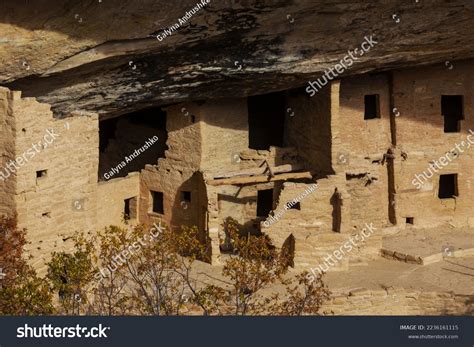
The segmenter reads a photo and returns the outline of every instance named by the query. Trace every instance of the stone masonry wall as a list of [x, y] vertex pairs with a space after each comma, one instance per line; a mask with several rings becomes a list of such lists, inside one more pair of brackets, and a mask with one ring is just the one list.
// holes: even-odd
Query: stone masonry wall
[[[203, 141], [203, 154], [201, 162], [201, 168], [206, 179], [211, 179], [217, 174], [237, 171], [248, 168], [256, 167], [263, 161], [241, 160], [241, 153], [248, 151], [249, 139], [248, 111], [246, 98], [207, 101], [201, 108], [202, 122], [201, 128]], [[220, 246], [225, 239], [222, 223], [228, 217], [236, 218], [242, 232], [253, 232], [256, 226], [254, 224], [256, 217], [257, 189], [272, 188], [273, 183], [254, 186], [215, 186], [207, 185], [208, 209], [208, 227], [212, 248], [213, 263], [220, 263]], [[268, 156], [262, 155], [261, 157], [272, 162], [272, 155], [268, 152]]]
[[[383, 156], [391, 146], [389, 81], [386, 75], [381, 74], [377, 75], [366, 75], [344, 79], [340, 82], [339, 111], [334, 117], [339, 118], [335, 121], [337, 129], [335, 136], [337, 140], [333, 148], [333, 153], [336, 157], [335, 169], [337, 173], [346, 175], [348, 192], [351, 196], [351, 221], [353, 229], [359, 229], [366, 223], [373, 223], [377, 226], [382, 226], [388, 223], [389, 196], [387, 166], [383, 160]], [[379, 99], [380, 118], [364, 120], [365, 106], [363, 96], [377, 94]]]
[[[140, 176], [138, 172], [128, 174], [125, 178], [117, 178], [104, 182], [99, 182], [97, 192], [97, 229], [101, 229], [111, 225], [123, 225], [124, 211], [124, 199], [138, 198], [139, 194], [139, 178]], [[129, 222], [137, 222], [132, 220]]]
[[18, 227], [27, 229], [27, 237], [30, 242], [27, 249], [34, 258], [37, 268], [41, 270], [41, 265], [49, 256], [52, 251], [59, 251], [67, 247], [64, 241], [76, 231], [94, 231], [97, 223], [97, 183], [98, 161], [98, 119], [96, 114], [77, 114], [64, 119], [54, 119], [49, 105], [39, 103], [33, 98], [21, 98], [18, 92], [12, 101], [11, 108], [16, 124], [15, 130], [16, 146], [15, 151], [16, 157], [24, 157], [17, 171], [17, 183], [15, 199], [17, 205]]
[[200, 107], [200, 113], [202, 144], [202, 154], [200, 166], [200, 170], [207, 175], [224, 171], [232, 171], [239, 170], [239, 166], [235, 159], [235, 155], [248, 148], [249, 143], [248, 126], [248, 115], [246, 98], [241, 98], [237, 99], [225, 99], [212, 101], [208, 101]]
[[450, 292], [419, 291], [400, 288], [396, 288], [372, 290], [362, 289], [353, 290], [348, 293], [343, 291], [334, 292], [330, 301], [323, 305], [321, 312], [328, 315], [433, 315], [472, 315], [474, 311], [474, 296], [470, 295], [461, 295]]
[[[346, 154], [350, 166], [356, 167], [365, 162], [365, 157], [373, 155], [379, 155], [385, 153], [391, 144], [390, 119], [389, 92], [388, 77], [382, 73], [378, 75], [365, 75], [343, 79], [340, 83], [340, 99], [339, 120], [342, 130], [339, 134], [341, 140], [341, 144], [339, 150], [342, 154]], [[364, 103], [364, 95], [379, 94], [380, 118], [364, 120], [364, 114], [365, 108]]]
[[[470, 176], [474, 164], [472, 151], [466, 139], [470, 129], [474, 129], [472, 94], [474, 69], [466, 62], [459, 62], [453, 70], [437, 66], [393, 72], [393, 82], [388, 74], [365, 75], [332, 82], [312, 98], [292, 92], [287, 93], [287, 105], [293, 113], [286, 115], [285, 144], [291, 148], [272, 147], [267, 151], [248, 150], [248, 102], [243, 98], [179, 104], [167, 108], [167, 139], [165, 156], [136, 174], [98, 185], [98, 115], [85, 113], [62, 119], [54, 119], [49, 106], [5, 89], [0, 89], [0, 117], [4, 152], [2, 164], [31, 150], [35, 157], [22, 164], [14, 174], [1, 184], [2, 212], [10, 214], [17, 211], [20, 227], [26, 227], [32, 243], [29, 250], [34, 255], [45, 255], [64, 246], [60, 233], [66, 239], [75, 231], [90, 231], [106, 225], [120, 223], [125, 199], [139, 196], [137, 221], [150, 224], [161, 220], [176, 228], [183, 224], [196, 225], [209, 230], [213, 246], [213, 255], [219, 252], [221, 224], [228, 215], [236, 218], [243, 228], [253, 229], [258, 221], [256, 214], [257, 190], [275, 188], [274, 207], [275, 213], [309, 187], [311, 182], [262, 183], [242, 186], [207, 186], [203, 183], [219, 173], [259, 167], [266, 161], [271, 165], [303, 162], [314, 174], [319, 187], [300, 202], [301, 210], [290, 209], [277, 221], [263, 229], [279, 248], [292, 234], [296, 242], [296, 261], [303, 266], [311, 266], [347, 236], [354, 234], [368, 223], [380, 228], [389, 224], [389, 210], [394, 208], [399, 223], [403, 223], [405, 218], [414, 217], [414, 225], [426, 226], [448, 222], [460, 226], [474, 223], [470, 205], [474, 192]], [[438, 199], [439, 172], [418, 190], [412, 183], [415, 175], [427, 170], [429, 164], [464, 141], [464, 149], [441, 173], [458, 173], [459, 198]], [[441, 95], [464, 95], [464, 116], [460, 133], [444, 133], [441, 112]], [[381, 118], [364, 120], [364, 95], [377, 94]], [[389, 209], [389, 185], [390, 175], [385, 155], [389, 149], [394, 151], [395, 205]], [[346, 261], [361, 262], [375, 255], [379, 239], [374, 237], [366, 250], [367, 257], [357, 250]], [[163, 192], [163, 213], [152, 212], [152, 191]], [[397, 114], [391, 117], [391, 89]], [[192, 201], [183, 201], [183, 192], [191, 193]], [[38, 144], [46, 136], [52, 138], [51, 143]], [[133, 150], [132, 145], [142, 146], [132, 141], [125, 146]], [[40, 149], [30, 149], [36, 143]], [[396, 148], [392, 143], [393, 132]]]
[[[147, 165], [141, 174], [140, 203], [140, 222], [151, 223], [162, 220], [173, 227], [178, 227], [182, 225], [197, 225], [207, 229], [208, 212], [214, 209], [212, 202], [217, 199], [217, 194], [211, 198], [206, 197], [213, 192], [206, 191], [203, 180], [206, 177], [211, 177], [218, 172], [236, 170], [240, 168], [239, 162], [232, 159], [248, 146], [248, 127], [246, 99], [209, 101], [203, 104], [185, 103], [167, 108], [168, 149], [165, 153], [165, 158], [159, 160], [157, 166]], [[164, 192], [164, 214], [159, 214], [151, 211], [152, 203], [150, 191]], [[218, 233], [210, 231], [213, 247], [213, 255], [219, 255], [219, 242]], [[187, 191], [191, 193], [192, 199], [190, 203], [181, 201], [181, 191]], [[201, 172], [202, 176], [197, 175], [197, 171]], [[216, 218], [215, 224], [219, 224]]]
[[[141, 171], [140, 182], [139, 222], [149, 224], [161, 221], [174, 227], [178, 227], [182, 224], [192, 223], [206, 212], [194, 207], [181, 204], [180, 191], [194, 191], [195, 195], [197, 188], [193, 182], [192, 176], [200, 169], [202, 140], [200, 119], [201, 115], [200, 109], [194, 102], [167, 107], [167, 122], [166, 127], [168, 134], [166, 145], [165, 158], [159, 158], [157, 165], [146, 165], [145, 169]], [[153, 201], [151, 191], [163, 192], [163, 214], [152, 212]]]
[[0, 181], [0, 214], [11, 216], [15, 214], [16, 208], [14, 197], [16, 188], [16, 174], [12, 174], [7, 171], [7, 164], [11, 161], [15, 159], [16, 152], [15, 149], [15, 142], [16, 122], [13, 113], [12, 105], [14, 101], [21, 97], [19, 92], [13, 92], [5, 88], [0, 87], [0, 145], [2, 149], [2, 155], [0, 159], [0, 170], [2, 170], [2, 175]]
[[[395, 161], [396, 198], [397, 216], [400, 223], [404, 223], [406, 217], [414, 217], [414, 225], [425, 227], [449, 222], [457, 226], [470, 224], [474, 226], [474, 216], [472, 212], [472, 202], [474, 198], [474, 182], [472, 178], [474, 167], [474, 148], [468, 141], [469, 129], [474, 130], [474, 68], [469, 61], [457, 63], [454, 69], [448, 69], [443, 65], [426, 67], [422, 69], [411, 69], [394, 72], [394, 103], [400, 114], [396, 119], [396, 134], [398, 150]], [[464, 118], [461, 122], [461, 131], [457, 133], [445, 133], [441, 111], [441, 95], [464, 95]], [[457, 173], [459, 196], [455, 199], [438, 199], [439, 175]], [[448, 155], [453, 160], [441, 169], [435, 167], [437, 172], [430, 173], [428, 169], [431, 162], [437, 160], [455, 148], [456, 142], [462, 150]], [[424, 171], [430, 176], [434, 173], [420, 189], [411, 182]]]
[[258, 232], [260, 222], [263, 218], [257, 216], [257, 198], [258, 190], [274, 189], [274, 194], [278, 190], [276, 182], [269, 182], [239, 187], [230, 185], [217, 186], [207, 185], [209, 212], [209, 228], [213, 245], [213, 250], [214, 260], [219, 261], [220, 245], [225, 244], [226, 238], [223, 226], [224, 221], [230, 216], [237, 221], [240, 232], [254, 234]]
[[360, 229], [365, 223], [373, 223], [377, 226], [380, 227], [389, 225], [388, 214], [388, 174], [386, 165], [378, 164], [372, 164], [361, 170], [352, 170], [346, 174], [346, 190], [350, 196], [351, 206], [349, 220], [352, 230]]
[[306, 93], [296, 93], [296, 91], [291, 91], [287, 93], [287, 104], [288, 108], [291, 112], [286, 116], [285, 139], [285, 144], [297, 149], [299, 155], [303, 160], [308, 170], [312, 171], [318, 178], [333, 173], [331, 152], [332, 144], [332, 134], [331, 93], [331, 86], [320, 91], [314, 96], [310, 98]]
[[[351, 200], [349, 195], [345, 190], [345, 182], [342, 176], [330, 176], [329, 178], [317, 180], [317, 188], [299, 201], [301, 210], [289, 209], [276, 220], [266, 219], [270, 223], [270, 227], [265, 227], [265, 223], [262, 223], [262, 231], [269, 235], [276, 247], [281, 247], [288, 237], [292, 234], [295, 239], [295, 248], [294, 261], [295, 267], [308, 270], [324, 263], [324, 257], [340, 249], [350, 238], [361, 233], [362, 229], [356, 230], [352, 229], [350, 222]], [[350, 263], [361, 263], [379, 256], [381, 245], [381, 234], [374, 233], [363, 242], [359, 242], [333, 267], [328, 271], [339, 270], [347, 270]], [[279, 197], [277, 206], [273, 212], [277, 214], [285, 209], [285, 204], [302, 195], [305, 191], [310, 192], [311, 183], [299, 183], [285, 182]], [[341, 232], [334, 232], [337, 228]], [[334, 225], [339, 221], [340, 225]]]

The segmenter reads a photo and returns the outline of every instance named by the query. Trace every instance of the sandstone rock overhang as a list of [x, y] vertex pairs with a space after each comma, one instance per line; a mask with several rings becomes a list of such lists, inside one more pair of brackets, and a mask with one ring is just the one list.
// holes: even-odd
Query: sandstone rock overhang
[[180, 101], [253, 95], [302, 86], [319, 76], [345, 56], [348, 50], [360, 46], [365, 36], [372, 35], [378, 44], [342, 74], [348, 75], [437, 63], [451, 66], [453, 60], [474, 58], [474, 1], [466, 0], [363, 1], [359, 0], [265, 1], [211, 1], [170, 35], [159, 41], [156, 36], [172, 26], [197, 4], [198, 0], [176, 1], [79, 1], [69, 4], [54, 4], [45, 0], [26, 3], [10, 0], [3, 1], [0, 16], [0, 84], [49, 104], [57, 117], [65, 116], [76, 110], [97, 111], [103, 118], [155, 105], [164, 105]]

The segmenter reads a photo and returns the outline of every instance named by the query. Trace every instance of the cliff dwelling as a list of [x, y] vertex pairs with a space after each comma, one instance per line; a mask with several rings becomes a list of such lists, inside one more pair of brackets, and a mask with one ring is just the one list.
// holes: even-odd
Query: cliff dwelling
[[[469, 151], [471, 122], [468, 116], [472, 106], [467, 96], [472, 92], [468, 81], [473, 74], [470, 61], [459, 62], [455, 73], [435, 65], [415, 69], [404, 69], [345, 78], [332, 82], [312, 98], [301, 88], [240, 98], [211, 99], [148, 108], [103, 119], [92, 113], [56, 118], [47, 105], [30, 98], [22, 98], [20, 92], [2, 88], [4, 109], [13, 110], [4, 116], [4, 122], [15, 125], [4, 139], [16, 144], [15, 149], [4, 162], [19, 156], [28, 149], [30, 140], [41, 136], [45, 124], [57, 130], [58, 136], [51, 148], [38, 155], [38, 159], [19, 168], [14, 179], [17, 188], [7, 195], [21, 225], [43, 241], [38, 255], [55, 249], [58, 242], [55, 235], [80, 228], [94, 229], [127, 221], [149, 224], [164, 222], [172, 228], [196, 225], [212, 244], [212, 261], [219, 263], [220, 255], [226, 252], [224, 222], [229, 216], [237, 221], [243, 232], [268, 234], [278, 248], [291, 236], [295, 239], [294, 267], [310, 266], [320, 255], [320, 245], [341, 241], [344, 235], [361, 229], [368, 220], [378, 229], [395, 225], [405, 227], [430, 227], [448, 222], [457, 227], [472, 226], [474, 222], [468, 202], [474, 193], [470, 188], [469, 165], [472, 155]], [[447, 140], [452, 144], [465, 142], [466, 152], [452, 155], [449, 171], [424, 177], [419, 189], [411, 182], [430, 167], [431, 160], [444, 155]], [[374, 235], [364, 247], [349, 256], [362, 259], [377, 257], [382, 235]], [[60, 157], [73, 147], [77, 157], [73, 161]], [[315, 184], [317, 188], [298, 201], [294, 200]], [[57, 204], [41, 203], [52, 195], [57, 197]], [[275, 214], [282, 209], [286, 212], [275, 219]], [[35, 113], [34, 121], [25, 116]], [[453, 73], [458, 76], [451, 82]], [[396, 107], [398, 115], [391, 111]]]

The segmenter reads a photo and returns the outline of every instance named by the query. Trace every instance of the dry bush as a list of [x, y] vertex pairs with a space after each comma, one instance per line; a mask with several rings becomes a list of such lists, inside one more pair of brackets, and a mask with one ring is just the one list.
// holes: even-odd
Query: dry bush
[[32, 267], [28, 265], [27, 260], [24, 255], [24, 248], [26, 244], [25, 234], [25, 230], [17, 229], [15, 218], [0, 217], [0, 267], [4, 274], [0, 280], [0, 314], [5, 315], [38, 315], [51, 314], [55, 311], [52, 305], [52, 299], [50, 290], [46, 281], [38, 277]]
[[[312, 281], [308, 279], [307, 272], [294, 276], [288, 274], [288, 260], [277, 251], [266, 236], [241, 235], [234, 220], [228, 219], [225, 224], [235, 253], [225, 261], [218, 284], [209, 284], [199, 279], [195, 267], [196, 261], [209, 259], [209, 244], [196, 227], [184, 227], [178, 232], [173, 232], [164, 227], [148, 229], [143, 226], [130, 228], [110, 227], [88, 239], [81, 235], [74, 236], [75, 247], [72, 253], [55, 253], [49, 264], [48, 278], [60, 298], [61, 308], [60, 312], [70, 314], [119, 315], [179, 315], [192, 314], [215, 315], [292, 315], [317, 314], [321, 305], [330, 295], [320, 276]], [[280, 291], [273, 292], [276, 287]]]

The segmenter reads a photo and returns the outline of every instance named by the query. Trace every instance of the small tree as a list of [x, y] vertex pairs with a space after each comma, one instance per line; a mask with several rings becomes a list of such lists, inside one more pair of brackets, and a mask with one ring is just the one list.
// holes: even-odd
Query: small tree
[[51, 259], [47, 265], [48, 267], [47, 278], [50, 282], [53, 289], [58, 293], [61, 306], [63, 313], [70, 315], [76, 315], [81, 313], [81, 308], [83, 308], [87, 300], [87, 288], [92, 279], [92, 258], [94, 249], [92, 240], [88, 240], [81, 234], [75, 234], [73, 238], [75, 249], [74, 253], [70, 254], [63, 252], [53, 252]]
[[113, 316], [131, 314], [131, 291], [128, 278], [123, 270], [117, 266], [117, 269], [109, 268], [110, 264], [124, 246], [125, 248], [129, 242], [132, 246], [136, 243], [129, 240], [129, 234], [126, 229], [120, 228], [113, 225], [98, 233], [97, 238], [96, 261], [94, 264], [94, 278], [91, 288], [91, 301], [88, 308], [89, 314], [106, 315]]
[[[135, 309], [142, 314], [161, 315], [179, 315], [187, 313], [191, 301], [198, 305], [203, 306], [197, 294], [197, 282], [193, 277], [193, 265], [197, 259], [207, 259], [207, 242], [203, 242], [197, 227], [187, 227], [183, 226], [179, 232], [173, 232], [169, 228], [161, 227], [159, 232], [154, 234], [154, 241], [144, 244], [140, 252], [134, 253], [126, 264], [126, 275], [129, 279], [134, 289], [133, 301]], [[143, 228], [134, 228], [135, 237], [143, 237]]]
[[16, 229], [16, 222], [14, 218], [8, 218], [4, 216], [0, 216], [0, 267], [2, 270], [2, 277], [0, 283], [0, 287], [6, 286], [12, 283], [19, 276], [26, 265], [27, 261], [23, 257], [23, 253], [26, 243], [25, 234], [25, 230]]
[[[307, 272], [302, 272], [294, 278], [287, 276], [288, 260], [286, 255], [279, 254], [266, 236], [255, 236], [251, 235], [241, 236], [235, 220], [228, 218], [224, 224], [227, 229], [225, 234], [229, 235], [234, 253], [225, 263], [222, 272], [224, 286], [218, 287], [214, 285], [208, 286], [201, 291], [200, 295], [204, 296], [210, 305], [207, 309], [209, 311], [235, 315], [290, 315], [317, 314], [322, 303], [329, 298], [330, 293], [322, 280], [322, 275], [310, 280]], [[278, 293], [272, 294], [272, 290], [284, 287], [285, 298]]]
[[322, 275], [318, 275], [317, 277], [309, 276], [309, 272], [305, 271], [295, 276], [297, 277], [289, 280], [284, 280], [285, 288], [285, 299], [280, 300], [279, 296], [274, 297], [273, 300], [274, 304], [269, 306], [269, 313], [273, 315], [295, 316], [308, 315], [318, 315], [322, 304], [330, 298], [330, 292], [322, 279]]
[[51, 314], [54, 312], [51, 294], [46, 281], [37, 277], [36, 273], [24, 257], [24, 248], [26, 244], [25, 234], [26, 230], [17, 228], [15, 218], [8, 218], [1, 215], [0, 223], [0, 314], [5, 315], [36, 315]]
[[[196, 227], [182, 227], [178, 233], [161, 226], [149, 229], [142, 225], [128, 228], [110, 227], [100, 232], [96, 237], [87, 239], [81, 235], [74, 236], [74, 253], [54, 253], [48, 269], [48, 278], [61, 297], [62, 312], [69, 314], [83, 313], [105, 315], [131, 314], [150, 315], [176, 315], [191, 314], [218, 315], [290, 315], [317, 314], [321, 304], [328, 298], [329, 293], [321, 278], [309, 279], [308, 273], [302, 273], [295, 277], [288, 276], [287, 269], [288, 261], [271, 244], [266, 236], [241, 235], [234, 220], [228, 218], [226, 225], [234, 253], [225, 263], [218, 284], [209, 284], [201, 279], [195, 265], [200, 258], [206, 260], [209, 254], [208, 243]], [[283, 296], [274, 291], [284, 292]]]
[[194, 227], [190, 228], [184, 226], [178, 234], [160, 225], [149, 229], [142, 225], [127, 229], [116, 227], [110, 227], [99, 233], [97, 240], [97, 260], [89, 311], [94, 314], [108, 314], [179, 315], [187, 313], [191, 302], [195, 302], [200, 306], [200, 300], [195, 298], [197, 282], [191, 275], [194, 262], [198, 259], [205, 259], [207, 255], [207, 243], [202, 241], [198, 229]]

